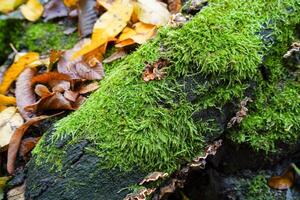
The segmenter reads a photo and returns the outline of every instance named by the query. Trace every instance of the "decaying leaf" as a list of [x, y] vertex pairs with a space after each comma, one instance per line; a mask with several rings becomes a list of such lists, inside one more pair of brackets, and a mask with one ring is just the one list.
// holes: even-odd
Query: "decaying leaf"
[[4, 189], [5, 186], [7, 181], [10, 180], [11, 177], [10, 176], [6, 176], [4, 177], [0, 177], [0, 189]]
[[81, 36], [81, 37], [85, 37], [91, 34], [93, 30], [93, 27], [95, 23], [97, 20], [97, 12], [95, 8], [96, 4], [96, 1], [94, 0], [79, 0], [78, 3], [78, 22], [79, 32]]
[[290, 166], [279, 176], [274, 176], [269, 179], [268, 182], [269, 187], [274, 188], [272, 189], [284, 190], [289, 188], [293, 186], [295, 178], [295, 176], [293, 168]]
[[35, 86], [35, 90], [34, 90], [37, 95], [41, 97], [44, 97], [50, 95], [51, 93], [48, 88], [47, 86], [40, 84], [38, 84]]
[[61, 80], [70, 81], [70, 79], [69, 75], [57, 72], [46, 72], [48, 73], [44, 73], [36, 76], [32, 78], [31, 82], [32, 84], [41, 83], [45, 84], [48, 83], [53, 80]]
[[147, 82], [151, 80], [156, 80], [154, 79], [161, 80], [163, 77], [164, 79], [165, 74], [166, 74], [164, 70], [165, 70], [169, 62], [167, 60], [163, 59], [159, 59], [159, 60], [155, 62], [152, 64], [147, 64], [144, 70], [143, 75], [143, 80]]
[[52, 91], [55, 92], [61, 92], [61, 93], [65, 91], [70, 89], [71, 87], [71, 83], [69, 81], [59, 80], [53, 80], [48, 83], [51, 88]]
[[31, 82], [31, 80], [34, 76], [35, 75], [37, 70], [33, 68], [26, 68], [20, 75], [17, 80], [16, 83], [16, 88], [15, 93], [17, 102], [17, 106], [22, 116], [27, 120], [35, 116], [34, 113], [28, 112], [24, 110], [25, 107], [34, 103], [35, 103], [36, 99], [33, 90]]
[[168, 176], [168, 173], [160, 172], [153, 172], [149, 174], [138, 184], [143, 185], [144, 183], [153, 182], [159, 179], [162, 179]]
[[7, 196], [7, 200], [25, 200], [25, 190], [26, 186], [24, 182], [21, 186], [18, 186], [8, 191]]
[[12, 136], [15, 130], [19, 127], [24, 123], [23, 119], [19, 113], [17, 113], [17, 111], [15, 107], [8, 107], [0, 113], [0, 150], [3, 150], [3, 148], [6, 148], [9, 143]]
[[59, 114], [49, 116], [45, 116], [45, 115], [32, 118], [22, 125], [16, 129], [11, 138], [9, 143], [7, 161], [7, 170], [9, 174], [13, 174], [14, 172], [14, 165], [22, 138], [25, 133], [29, 127], [43, 120], [57, 115], [62, 113], [57, 113]]
[[142, 44], [144, 43], [155, 35], [156, 31], [156, 27], [155, 25], [147, 24], [141, 22], [137, 22], [137, 23], [133, 25], [133, 29], [127, 27], [124, 29], [117, 42], [116, 47], [122, 47], [130, 45], [135, 43]]
[[26, 0], [0, 0], [0, 12], [5, 13], [11, 12], [12, 11], [24, 2]]
[[127, 195], [123, 200], [145, 200], [148, 198], [146, 197], [150, 195], [156, 190], [154, 189], [148, 188], [144, 188], [139, 190], [138, 190], [135, 192], [128, 194]]
[[86, 98], [87, 97], [85, 97], [81, 95], [80, 95], [72, 105], [74, 109], [77, 109], [85, 102]]
[[119, 34], [127, 24], [127, 23], [130, 19], [133, 10], [133, 6], [131, 1], [129, 0], [117, 0], [112, 3], [112, 4], [108, 10], [102, 15], [100, 17], [96, 22], [94, 26], [93, 31], [91, 43], [86, 45], [81, 49], [73, 55], [73, 60], [74, 59], [87, 53], [90, 52], [104, 44], [110, 39], [108, 38], [113, 38]]
[[123, 50], [125, 49], [121, 48], [119, 49], [111, 55], [105, 59], [104, 58], [103, 63], [110, 63], [114, 61], [122, 58], [126, 56], [128, 54]]
[[7, 105], [14, 105], [16, 104], [16, 100], [15, 98], [10, 96], [6, 96], [2, 94], [0, 94], [0, 105], [4, 106]]
[[22, 155], [20, 156], [25, 157], [36, 145], [40, 139], [42, 137], [28, 137], [30, 138], [23, 139], [20, 146], [19, 155]]
[[70, 90], [66, 90], [63, 95], [66, 99], [72, 102], [75, 102], [77, 98], [79, 95], [79, 94], [80, 93], [76, 92]]
[[42, 4], [41, 4], [39, 0], [28, 0], [27, 3], [21, 6], [20, 7], [21, 12], [26, 19], [33, 22], [37, 20], [42, 16], [44, 9]]
[[252, 102], [252, 99], [248, 97], [245, 97], [240, 103], [240, 109], [233, 118], [231, 118], [227, 125], [227, 128], [231, 128], [232, 127], [236, 124], [240, 124], [242, 120], [246, 117], [248, 111], [247, 106], [246, 108], [248, 102]]
[[57, 18], [61, 17], [65, 17], [68, 16], [68, 10], [66, 6], [64, 4], [62, 0], [52, 0], [45, 5], [45, 10], [43, 14], [44, 19], [45, 17], [45, 21], [46, 21]]
[[134, 12], [137, 17], [139, 21], [149, 24], [160, 26], [166, 25], [169, 22], [171, 15], [168, 10], [166, 4], [163, 3], [157, 0], [137, 0], [137, 1], [134, 6]]
[[180, 10], [182, 6], [181, 0], [167, 0], [168, 6], [169, 11], [173, 14], [178, 13]]
[[26, 66], [35, 61], [39, 59], [39, 55], [38, 53], [30, 52], [19, 58], [18, 61], [14, 62], [10, 67], [5, 73], [1, 84], [0, 87], [0, 94], [5, 94], [7, 90], [8, 90], [10, 86], [16, 79], [25, 68]]
[[80, 86], [79, 93], [80, 94], [84, 94], [97, 90], [99, 87], [99, 83], [97, 82], [93, 82], [95, 83], [91, 83], [87, 85], [85, 85], [81, 87]]

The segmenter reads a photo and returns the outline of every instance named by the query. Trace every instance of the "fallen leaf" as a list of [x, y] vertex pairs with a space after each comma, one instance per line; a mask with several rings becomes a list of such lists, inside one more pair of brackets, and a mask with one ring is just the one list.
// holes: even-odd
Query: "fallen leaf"
[[22, 125], [16, 129], [11, 138], [9, 143], [7, 159], [7, 170], [9, 174], [13, 174], [14, 172], [14, 165], [21, 142], [23, 136], [29, 127], [43, 120], [57, 115], [62, 113], [58, 113], [58, 114], [47, 116], [44, 115], [32, 118]]
[[104, 72], [103, 67], [101, 63], [99, 63], [94, 67], [92, 68], [84, 62], [82, 61], [75, 65], [75, 69], [78, 75], [81, 79], [92, 80], [101, 80], [104, 76]]
[[182, 6], [181, 0], [167, 0], [168, 6], [169, 11], [173, 14], [175, 14], [179, 12]]
[[143, 75], [143, 80], [147, 82], [151, 80], [155, 80], [156, 79], [161, 80], [165, 75], [165, 71], [164, 71], [169, 62], [167, 60], [163, 59], [159, 59], [159, 60], [155, 62], [152, 64], [147, 64], [144, 70]]
[[51, 93], [48, 88], [47, 86], [40, 84], [38, 84], [35, 86], [35, 90], [34, 90], [37, 95], [41, 97], [44, 97], [50, 95]]
[[76, 6], [78, 2], [78, 0], [65, 0], [63, 1], [66, 6], [70, 8], [75, 7], [76, 7]]
[[112, 5], [115, 0], [97, 0], [98, 5], [99, 5], [103, 7], [107, 10], [110, 9]]
[[42, 15], [44, 10], [43, 6], [40, 2], [39, 0], [28, 0], [27, 3], [21, 6], [20, 5], [20, 10], [24, 17], [28, 20], [33, 22], [38, 20]]
[[64, 4], [62, 0], [52, 0], [45, 5], [45, 10], [43, 14], [44, 19], [45, 17], [45, 21], [46, 21], [57, 18], [61, 17], [65, 17], [68, 16], [68, 10], [66, 6]]
[[8, 13], [12, 11], [24, 2], [26, 0], [0, 0], [0, 12], [4, 13]]
[[0, 94], [5, 94], [7, 90], [8, 90], [10, 86], [14, 81], [20, 74], [25, 68], [26, 66], [35, 61], [39, 59], [39, 55], [38, 53], [30, 52], [19, 58], [18, 61], [14, 62], [10, 67], [5, 73], [1, 84], [0, 87]]
[[149, 24], [160, 26], [164, 26], [165, 25], [169, 22], [171, 15], [166, 7], [166, 4], [163, 3], [157, 0], [137, 0], [137, 1], [134, 6], [134, 12], [137, 17], [139, 21]]
[[85, 94], [96, 90], [100, 87], [99, 86], [98, 82], [93, 82], [95, 83], [91, 83], [87, 85], [80, 87], [79, 92], [79, 94]]
[[8, 107], [1, 105], [0, 106], [0, 112], [6, 109]]
[[48, 83], [53, 80], [63, 80], [68, 81], [70, 80], [70, 76], [69, 75], [57, 72], [46, 72], [48, 73], [44, 73], [36, 76], [32, 78], [31, 82], [32, 84], [41, 83], [45, 84]]
[[58, 92], [54, 92], [46, 96], [43, 97], [33, 104], [26, 106], [25, 109], [27, 111], [35, 112], [36, 113], [40, 111], [51, 110], [75, 110], [72, 106], [70, 102], [62, 94]]
[[85, 97], [81, 95], [80, 95], [72, 105], [74, 109], [77, 109], [85, 102], [86, 98], [87, 97]]
[[74, 54], [72, 58], [74, 59], [87, 53], [90, 52], [104, 44], [110, 39], [108, 38], [113, 38], [119, 34], [127, 24], [127, 23], [130, 19], [133, 10], [133, 6], [131, 1], [129, 0], [117, 0], [112, 3], [112, 4], [108, 10], [102, 15], [100, 17], [96, 22], [94, 26], [93, 31], [91, 42], [91, 43], [86, 45], [81, 49], [77, 52]]
[[59, 80], [52, 80], [48, 83], [51, 88], [52, 91], [55, 92], [61, 92], [61, 93], [65, 91], [70, 89], [71, 87], [71, 83], [69, 81]]
[[7, 200], [25, 200], [25, 192], [26, 186], [24, 182], [21, 186], [18, 186], [12, 189], [7, 192]]
[[37, 70], [33, 68], [26, 68], [20, 75], [17, 80], [16, 83], [16, 88], [15, 92], [17, 104], [18, 109], [22, 116], [27, 120], [35, 116], [34, 113], [28, 112], [24, 110], [25, 107], [32, 104], [36, 101], [35, 95], [33, 90], [31, 80], [34, 76], [35, 75]]
[[19, 155], [23, 157], [25, 157], [36, 145], [40, 139], [42, 137], [31, 137], [23, 139], [20, 146]]
[[119, 49], [111, 55], [105, 59], [104, 58], [103, 63], [110, 63], [114, 61], [125, 57], [127, 54], [124, 50], [125, 49], [121, 48]]
[[149, 174], [139, 183], [139, 185], [143, 185], [144, 183], [153, 182], [159, 179], [162, 179], [168, 176], [168, 173], [160, 172], [153, 172]]
[[78, 10], [78, 21], [79, 33], [81, 37], [85, 37], [91, 34], [93, 30], [93, 27], [98, 18], [96, 8], [95, 10], [96, 2], [93, 0], [79, 0], [77, 8]]
[[80, 93], [76, 92], [70, 90], [66, 90], [63, 95], [64, 95], [64, 97], [68, 100], [72, 102], [75, 102], [77, 98], [79, 95], [79, 94]]
[[51, 50], [50, 52], [49, 63], [47, 71], [50, 72], [52, 69], [53, 65], [57, 62], [58, 62], [62, 55], [63, 55], [64, 51], [58, 50]]
[[6, 96], [2, 94], [0, 94], [0, 105], [4, 105], [2, 106], [9, 105], [14, 105], [16, 104], [16, 100], [15, 98], [10, 96]]
[[[156, 27], [155, 25], [147, 24], [140, 22], [139, 22], [133, 25], [134, 30], [128, 27], [127, 27], [124, 29], [117, 42], [116, 47], [122, 47], [133, 44], [134, 43], [142, 44], [144, 43], [155, 35], [156, 31]], [[128, 41], [124, 43], [126, 40], [132, 41], [133, 42], [128, 42]]]
[[8, 107], [0, 113], [0, 150], [3, 150], [3, 148], [6, 148], [9, 143], [12, 136], [15, 130], [19, 127], [24, 123], [23, 119], [19, 113], [17, 113], [17, 111], [15, 107]]
[[290, 166], [279, 176], [274, 176], [269, 179], [268, 182], [269, 187], [274, 188], [272, 189], [284, 190], [290, 188], [294, 183], [294, 181], [295, 177], [294, 172]]
[[5, 186], [7, 181], [11, 179], [11, 177], [10, 176], [6, 176], [4, 177], [0, 177], [0, 189], [4, 189]]

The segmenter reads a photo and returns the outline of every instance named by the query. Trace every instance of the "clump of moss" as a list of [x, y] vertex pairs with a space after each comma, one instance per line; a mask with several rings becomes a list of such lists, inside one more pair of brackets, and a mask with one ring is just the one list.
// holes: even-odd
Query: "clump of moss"
[[14, 38], [16, 49], [28, 49], [29, 51], [33, 51], [37, 52], [44, 53], [52, 49], [68, 49], [72, 47], [77, 42], [78, 38], [76, 33], [71, 34], [73, 35], [68, 36], [63, 33], [64, 29], [64, 26], [49, 22], [45, 23], [44, 21], [39, 23], [31, 23], [24, 26], [25, 30], [21, 38], [16, 37]]
[[[259, 69], [263, 57], [270, 49], [273, 44], [265, 44], [263, 37], [260, 33], [265, 24], [269, 24], [276, 36], [283, 28], [276, 22], [281, 21], [293, 25], [296, 17], [299, 21], [300, 3], [294, 0], [282, 1], [266, 1], [260, 0], [253, 2], [242, 0], [211, 0], [209, 4], [188, 23], [179, 29], [163, 28], [156, 39], [144, 45], [124, 60], [113, 65], [111, 71], [101, 83], [100, 89], [92, 95], [80, 109], [57, 123], [52, 137], [53, 141], [68, 136], [72, 136], [73, 142], [84, 138], [93, 142], [95, 147], [91, 150], [99, 156], [103, 162], [101, 167], [119, 167], [123, 169], [131, 169], [134, 165], [148, 171], [159, 170], [172, 172], [183, 162], [200, 153], [205, 143], [205, 138], [217, 132], [215, 119], [210, 119], [194, 121], [193, 116], [194, 112], [212, 108], [221, 110], [222, 106], [234, 99], [242, 99], [249, 85], [250, 80], [260, 83], [263, 82]], [[146, 62], [153, 62], [159, 59], [161, 56], [171, 61], [167, 77], [163, 80], [146, 83], [140, 78]], [[186, 77], [191, 77], [196, 74], [202, 77], [194, 89], [199, 98], [195, 101], [190, 102], [185, 91], [185, 85], [179, 81]], [[45, 146], [41, 144], [34, 150], [38, 161], [44, 160], [43, 155], [50, 157], [55, 153], [55, 146]], [[58, 157], [62, 158], [63, 152]]]

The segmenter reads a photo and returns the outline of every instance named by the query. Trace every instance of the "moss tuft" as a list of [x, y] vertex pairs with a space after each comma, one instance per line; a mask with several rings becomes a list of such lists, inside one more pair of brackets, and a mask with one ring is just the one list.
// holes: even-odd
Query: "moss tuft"
[[[226, 103], [231, 102], [235, 99], [243, 99], [250, 81], [262, 83], [263, 81], [259, 68], [264, 55], [269, 51], [274, 42], [265, 42], [266, 34], [261, 31], [270, 28], [272, 32], [271, 36], [277, 39], [283, 28], [282, 23], [292, 26], [299, 20], [300, 4], [297, 0], [277, 1], [211, 0], [209, 4], [189, 22], [180, 29], [162, 28], [156, 39], [142, 46], [135, 52], [123, 60], [110, 66], [110, 72], [102, 82], [99, 90], [95, 92], [81, 108], [56, 124], [56, 129], [52, 137], [53, 141], [72, 135], [73, 142], [84, 138], [93, 141], [95, 148], [89, 150], [100, 156], [103, 161], [102, 168], [120, 167], [122, 169], [131, 169], [134, 165], [148, 171], [159, 170], [172, 172], [183, 162], [200, 153], [204, 146], [206, 138], [220, 132], [217, 121], [213, 118], [194, 120], [193, 116], [195, 112], [207, 109], [221, 110]], [[161, 56], [171, 61], [165, 80], [146, 83], [142, 80], [141, 75], [146, 62], [152, 62], [158, 60]], [[50, 157], [55, 154], [54, 145], [50, 146], [40, 144], [34, 151], [38, 161], [44, 160], [43, 155]], [[294, 86], [273, 99], [274, 103], [281, 102], [286, 97], [292, 95], [293, 99], [297, 95]], [[199, 97], [191, 102], [188, 97], [188, 88], [185, 79], [196, 80], [190, 90]], [[290, 117], [288, 110], [293, 114], [297, 114], [296, 109], [287, 108], [285, 114]], [[290, 130], [296, 135], [299, 130], [299, 126], [292, 126]], [[278, 129], [284, 127], [281, 122]], [[291, 101], [291, 107], [296, 105]], [[283, 72], [276, 75], [281, 77]]]

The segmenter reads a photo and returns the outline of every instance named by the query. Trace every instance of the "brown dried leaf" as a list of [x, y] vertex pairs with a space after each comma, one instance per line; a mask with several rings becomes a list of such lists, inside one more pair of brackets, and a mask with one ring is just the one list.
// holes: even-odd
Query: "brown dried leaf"
[[121, 48], [119, 49], [110, 56], [103, 60], [103, 63], [110, 63], [114, 61], [122, 58], [126, 56], [128, 54], [123, 50], [125, 49]]
[[79, 95], [79, 94], [80, 93], [69, 90], [66, 90], [64, 93], [64, 97], [68, 100], [72, 102], [75, 102], [77, 98]]
[[79, 32], [81, 37], [85, 37], [91, 34], [93, 30], [93, 27], [98, 18], [97, 15], [97, 11], [95, 10], [96, 2], [97, 1], [91, 0], [79, 0], [77, 8], [78, 10], [78, 16], [79, 14], [78, 22]]
[[45, 84], [48, 83], [53, 80], [61, 80], [70, 81], [71, 79], [69, 75], [61, 73], [55, 72], [48, 72], [46, 73], [45, 73], [38, 75], [33, 78], [32, 78], [31, 82], [32, 84], [41, 83]]
[[61, 93], [57, 92], [54, 92], [49, 95], [44, 97], [43, 97], [38, 101], [26, 107], [25, 108], [26, 111], [36, 112], [48, 110], [74, 110], [74, 109], [71, 104]]
[[27, 120], [33, 117], [35, 117], [35, 114], [34, 113], [25, 111], [24, 108], [29, 105], [33, 104], [36, 100], [34, 92], [32, 88], [31, 80], [34, 76], [36, 73], [36, 69], [32, 68], [26, 68], [20, 75], [17, 80], [16, 85], [15, 95], [16, 95], [17, 106], [22, 116]]
[[126, 195], [126, 197], [122, 200], [146, 200], [147, 198], [147, 196], [151, 195], [155, 190], [156, 189], [148, 188], [144, 188], [142, 189], [141, 189], [137, 191]]
[[55, 92], [61, 92], [61, 93], [65, 91], [70, 89], [71, 87], [71, 83], [69, 81], [59, 80], [52, 80], [48, 83], [51, 88], [52, 91]]
[[34, 148], [40, 139], [42, 137], [31, 137], [23, 139], [20, 146], [19, 155], [23, 157], [27, 156], [25, 155], [27, 154]]
[[29, 119], [29, 120], [18, 128], [16, 130], [13, 134], [10, 140], [9, 149], [8, 147], [7, 164], [7, 170], [9, 174], [13, 174], [14, 172], [14, 165], [17, 155], [21, 141], [22, 138], [28, 128], [33, 125], [41, 121], [50, 117], [54, 116], [56, 115], [48, 116], [43, 115], [45, 116], [40, 116]]
[[[35, 87], [35, 92], [38, 96], [43, 97], [50, 95], [51, 93], [48, 88], [49, 87], [45, 87], [47, 86], [41, 84], [37, 84]], [[32, 103], [31, 104], [35, 103], [35, 101]]]
[[164, 71], [169, 62], [167, 60], [163, 59], [159, 59], [159, 60], [155, 62], [152, 64], [147, 64], [144, 70], [143, 75], [143, 80], [147, 82], [151, 80], [155, 80], [156, 79], [161, 80], [165, 75], [165, 71]]
[[180, 10], [182, 6], [182, 4], [181, 0], [167, 0], [168, 6], [169, 11], [173, 14], [178, 13]]
[[153, 172], [149, 174], [138, 184], [143, 185], [144, 183], [153, 182], [159, 179], [162, 179], [168, 176], [168, 173], [160, 172]]
[[58, 63], [58, 61], [61, 57], [63, 55], [64, 51], [58, 50], [51, 50], [50, 53], [49, 63], [48, 67], [48, 71], [51, 71], [53, 66], [57, 61]]
[[43, 16], [45, 18], [45, 22], [46, 21], [57, 18], [61, 17], [65, 17], [68, 16], [68, 10], [66, 6], [64, 4], [62, 0], [52, 0], [46, 4], [44, 8], [45, 10]]
[[93, 82], [95, 83], [91, 83], [87, 85], [85, 85], [81, 87], [80, 86], [79, 93], [80, 94], [84, 94], [97, 90], [99, 87], [99, 83], [97, 82]]
[[72, 105], [74, 109], [77, 109], [85, 102], [86, 98], [87, 97], [85, 97], [81, 95], [80, 95], [73, 104], [74, 105]]
[[293, 186], [295, 178], [295, 175], [292, 167], [290, 166], [279, 176], [274, 176], [269, 179], [268, 182], [269, 187], [274, 188], [272, 189], [284, 190], [289, 188]]

